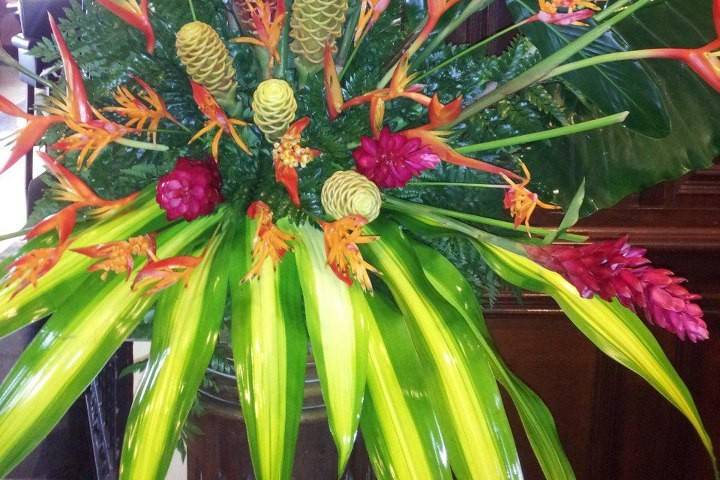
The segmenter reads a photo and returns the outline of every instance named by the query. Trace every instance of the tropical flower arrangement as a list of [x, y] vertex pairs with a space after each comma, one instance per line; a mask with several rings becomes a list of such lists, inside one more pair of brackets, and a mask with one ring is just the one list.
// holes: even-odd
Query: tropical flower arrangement
[[[717, 138], [720, 41], [696, 37], [703, 28], [710, 37], [709, 11], [720, 33], [720, 0], [670, 0], [656, 7], [651, 0], [506, 0], [517, 22], [476, 44], [453, 46], [444, 40], [472, 14], [488, 7], [490, 0], [427, 0], [424, 9], [389, 0], [241, 0], [229, 6], [215, 0], [100, 0], [70, 7], [59, 22], [49, 17], [53, 35], [33, 51], [61, 75], [36, 77], [50, 93], [31, 114], [0, 96], [0, 113], [26, 119], [3, 169], [9, 168], [38, 144], [50, 179], [20, 253], [8, 260], [0, 297], [0, 337], [41, 319], [49, 318], [0, 386], [0, 476], [5, 476], [43, 439], [126, 339], [142, 326], [151, 327], [151, 351], [129, 418], [122, 452], [120, 479], [163, 479], [220, 335], [227, 330], [256, 477], [264, 479], [290, 478], [302, 404], [306, 354], [313, 352], [342, 473], [360, 431], [378, 478], [522, 478], [522, 471], [499, 389], [504, 389], [517, 409], [530, 442], [547, 479], [575, 478], [547, 406], [503, 362], [484, 322], [479, 297], [492, 297], [500, 282], [552, 296], [579, 330], [602, 351], [646, 380], [690, 421], [715, 464], [712, 445], [689, 392], [642, 320], [695, 343], [709, 336], [697, 299], [672, 272], [654, 266], [627, 238], [594, 243], [568, 230], [581, 216], [652, 184], [706, 165], [720, 150]], [[638, 33], [638, 22], [654, 29], [669, 17], [668, 8], [697, 25], [682, 35], [657, 30], [649, 41]], [[532, 226], [534, 211], [561, 209], [566, 213], [558, 229]], [[494, 55], [485, 50], [493, 40], [515, 33], [504, 53]]]

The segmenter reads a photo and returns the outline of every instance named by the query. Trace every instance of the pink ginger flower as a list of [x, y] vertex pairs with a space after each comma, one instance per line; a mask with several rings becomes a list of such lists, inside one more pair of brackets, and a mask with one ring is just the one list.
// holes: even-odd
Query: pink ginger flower
[[361, 137], [361, 145], [352, 152], [356, 164], [357, 170], [382, 188], [396, 188], [405, 186], [411, 179], [427, 169], [432, 169], [440, 163], [440, 157], [436, 154], [418, 138], [409, 138], [401, 134], [392, 132], [386, 127], [381, 132], [378, 138], [366, 137]]
[[161, 177], [158, 181], [156, 191], [156, 201], [166, 213], [168, 220], [175, 220], [181, 218], [191, 221], [198, 217], [212, 213], [222, 200], [221, 189], [221, 178], [215, 162], [211, 160], [194, 160], [187, 157], [180, 157], [172, 171]]
[[689, 292], [682, 284], [686, 280], [676, 276], [669, 270], [652, 267], [645, 255], [646, 249], [631, 246], [627, 241], [627, 236], [616, 240], [611, 240], [580, 246], [567, 246], [557, 245], [542, 247], [527, 247], [528, 252], [534, 260], [546, 267], [559, 273], [577, 288], [584, 299], [598, 295], [609, 302], [614, 296], [624, 305], [634, 311], [643, 311], [647, 321], [671, 332], [683, 340], [688, 339], [693, 342], [707, 339], [709, 335], [707, 326], [703, 319], [703, 311], [695, 302], [701, 296]]

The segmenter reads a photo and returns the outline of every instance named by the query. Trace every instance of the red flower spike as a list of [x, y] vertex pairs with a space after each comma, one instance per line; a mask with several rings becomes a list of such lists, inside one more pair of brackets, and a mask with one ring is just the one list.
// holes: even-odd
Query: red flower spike
[[98, 0], [98, 3], [132, 27], [138, 30], [145, 36], [146, 44], [146, 50], [149, 54], [153, 54], [155, 46], [155, 35], [149, 19], [148, 0], [141, 0], [139, 5], [136, 0]]
[[158, 179], [156, 190], [156, 202], [166, 213], [167, 219], [171, 221], [183, 218], [187, 221], [192, 221], [198, 217], [212, 213], [223, 200], [221, 191], [222, 180], [216, 163], [209, 159], [205, 160], [194, 160], [188, 157], [180, 157], [172, 170]]
[[67, 248], [67, 244], [64, 243], [56, 247], [50, 248], [41, 248], [32, 250], [10, 264], [8, 268], [8, 276], [5, 283], [7, 285], [15, 285], [15, 290], [12, 295], [13, 297], [29, 285], [36, 286], [39, 279], [51, 270], [58, 262]]
[[291, 250], [287, 242], [293, 239], [291, 235], [281, 230], [272, 222], [273, 214], [269, 206], [261, 201], [255, 201], [249, 207], [247, 211], [248, 217], [257, 221], [256, 233], [253, 243], [253, 249], [252, 253], [253, 261], [252, 265], [241, 281], [245, 282], [258, 277], [266, 260], [270, 259], [275, 267], [278, 264], [287, 252]]
[[22, 118], [27, 121], [27, 125], [21, 128], [9, 157], [0, 171], [1, 174], [11, 167], [19, 160], [25, 156], [43, 136], [49, 127], [54, 124], [63, 122], [63, 118], [58, 115], [52, 115], [44, 116], [28, 114], [20, 109], [4, 96], [0, 95], [0, 112], [10, 116]]
[[155, 261], [156, 247], [156, 243], [154, 235], [144, 235], [131, 238], [125, 241], [119, 241], [85, 247], [74, 249], [72, 251], [100, 261], [87, 268], [89, 272], [102, 271], [101, 279], [105, 281], [109, 272], [122, 273], [126, 273], [128, 280], [134, 267], [134, 256], [146, 256]]
[[244, 126], [248, 124], [241, 120], [228, 117], [212, 95], [205, 87], [198, 83], [191, 80], [193, 98], [201, 112], [205, 115], [208, 120], [202, 129], [195, 134], [188, 143], [192, 143], [205, 134], [216, 128], [219, 128], [212, 141], [211, 151], [214, 159], [218, 160], [219, 145], [220, 139], [223, 133], [229, 134], [237, 145], [247, 154], [251, 154], [250, 150], [239, 135], [234, 126]]
[[315, 158], [320, 155], [320, 151], [310, 148], [301, 146], [301, 135], [305, 128], [310, 124], [310, 117], [303, 117], [292, 124], [273, 149], [273, 159], [276, 181], [285, 187], [294, 205], [299, 207], [300, 203], [297, 168], [305, 166]]
[[182, 281], [187, 286], [191, 275], [195, 268], [199, 265], [203, 258], [191, 256], [178, 256], [160, 260], [152, 261], [148, 263], [138, 272], [133, 283], [132, 289], [135, 290], [148, 288], [144, 293], [147, 295], [153, 295]]
[[359, 215], [349, 215], [333, 222], [320, 222], [324, 233], [325, 250], [328, 264], [337, 277], [348, 285], [352, 285], [353, 278], [357, 281], [363, 290], [372, 292], [373, 288], [369, 277], [368, 272], [379, 273], [377, 269], [364, 260], [357, 244], [365, 244], [377, 240], [377, 236], [362, 235], [362, 228], [367, 224], [367, 220]]
[[67, 104], [70, 118], [76, 122], [87, 123], [94, 119], [93, 111], [88, 99], [84, 83], [81, 72], [67, 45], [63, 36], [52, 14], [48, 13], [51, 29], [56, 41], [62, 62], [64, 66], [65, 77], [67, 85]]
[[330, 43], [327, 43], [324, 51], [324, 82], [327, 108], [329, 117], [331, 121], [335, 120], [342, 111], [344, 102], [336, 67], [332, 55], [332, 47]]

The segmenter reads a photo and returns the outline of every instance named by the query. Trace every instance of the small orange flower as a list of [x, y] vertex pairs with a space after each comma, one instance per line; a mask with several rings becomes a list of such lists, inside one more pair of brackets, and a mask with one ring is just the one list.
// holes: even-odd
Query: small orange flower
[[48, 248], [40, 248], [32, 250], [10, 264], [8, 268], [8, 276], [5, 281], [5, 285], [15, 285], [15, 290], [12, 296], [16, 295], [29, 285], [36, 286], [38, 280], [55, 266], [68, 246], [65, 242], [59, 246]]
[[301, 136], [304, 129], [309, 125], [310, 121], [309, 117], [303, 117], [292, 124], [273, 149], [273, 159], [275, 171], [276, 181], [284, 185], [293, 203], [299, 208], [300, 202], [298, 187], [298, 179], [297, 168], [305, 166], [322, 153], [315, 149], [301, 146]]
[[273, 214], [268, 205], [261, 201], [255, 201], [249, 207], [247, 213], [248, 217], [257, 221], [257, 225], [255, 237], [253, 243], [253, 263], [250, 269], [243, 278], [242, 282], [248, 281], [258, 276], [266, 260], [270, 259], [275, 267], [290, 249], [290, 247], [287, 242], [293, 239], [293, 237], [280, 229], [272, 222]]
[[570, 13], [577, 10], [587, 9], [599, 11], [600, 9], [595, 0], [538, 0], [540, 11], [555, 15], [560, 9]]
[[25, 237], [30, 239], [53, 230], [57, 230], [60, 243], [64, 243], [72, 232], [76, 222], [77, 211], [81, 208], [89, 207], [93, 209], [91, 215], [97, 218], [109, 215], [129, 204], [137, 198], [137, 193], [115, 200], [106, 200], [99, 197], [79, 178], [44, 152], [37, 153], [44, 162], [48, 170], [55, 176], [57, 184], [52, 187], [53, 197], [57, 200], [72, 204], [36, 224], [33, 228]]
[[74, 249], [71, 251], [93, 258], [102, 259], [88, 268], [89, 272], [103, 271], [101, 278], [105, 280], [109, 272], [121, 273], [125, 272], [128, 279], [134, 267], [134, 256], [145, 256], [155, 261], [156, 247], [156, 242], [153, 235], [143, 235], [130, 238], [128, 240], [111, 242], [107, 243]]
[[77, 159], [77, 164], [78, 168], [82, 168], [83, 166], [90, 167], [106, 147], [113, 142], [136, 130], [113, 122], [104, 117], [98, 113], [99, 119], [94, 119], [84, 123], [79, 123], [67, 117], [65, 123], [74, 133], [59, 140], [52, 147], [63, 152], [76, 151], [80, 152]]
[[278, 0], [274, 9], [269, 3], [262, 0], [255, 0], [254, 4], [249, 12], [257, 38], [244, 36], [238, 37], [232, 40], [234, 43], [243, 43], [255, 45], [265, 48], [269, 55], [267, 68], [270, 72], [274, 63], [281, 61], [278, 45], [282, 34], [286, 13], [285, 3], [284, 0]]
[[509, 187], [504, 196], [504, 207], [510, 211], [510, 215], [514, 218], [514, 224], [516, 228], [524, 222], [529, 236], [530, 220], [534, 211], [538, 206], [544, 209], [558, 209], [561, 207], [551, 204], [545, 203], [539, 200], [538, 195], [525, 188], [530, 183], [531, 177], [530, 172], [524, 163], [520, 163], [525, 176], [521, 183], [517, 184], [505, 175], [502, 175], [503, 179], [508, 183]]
[[412, 85], [412, 80], [416, 75], [408, 75], [409, 66], [408, 61], [409, 56], [405, 53], [395, 68], [389, 87], [374, 90], [358, 97], [351, 99], [344, 103], [340, 109], [341, 111], [366, 103], [370, 103], [370, 122], [373, 133], [377, 137], [382, 129], [385, 107], [385, 102], [402, 97], [407, 98], [427, 107], [431, 102], [431, 98], [421, 93], [422, 89], [422, 85]]
[[145, 292], [146, 295], [152, 295], [172, 286], [181, 281], [182, 281], [186, 287], [194, 270], [202, 261], [202, 257], [186, 256], [177, 256], [170, 258], [148, 262], [137, 274], [132, 286], [133, 290], [148, 288]]
[[333, 222], [320, 222], [324, 232], [324, 239], [327, 262], [337, 277], [350, 286], [353, 278], [360, 284], [364, 291], [373, 291], [368, 271], [379, 273], [375, 268], [363, 259], [358, 244], [365, 244], [377, 240], [377, 236], [362, 235], [362, 228], [367, 224], [367, 220], [361, 215], [349, 215]]
[[168, 110], [164, 101], [157, 92], [139, 77], [133, 76], [136, 82], [142, 87], [143, 91], [136, 96], [126, 86], [119, 86], [114, 95], [115, 100], [121, 106], [113, 107], [107, 107], [102, 110], [116, 113], [127, 118], [126, 127], [133, 128], [137, 130], [144, 130], [147, 123], [147, 128], [148, 136], [152, 136], [152, 141], [156, 143], [157, 130], [162, 119], [166, 119], [178, 125], [180, 124]]
[[194, 99], [198, 107], [208, 120], [202, 129], [197, 132], [191, 139], [189, 143], [193, 142], [213, 129], [219, 128], [213, 139], [211, 150], [214, 160], [218, 161], [219, 142], [223, 133], [229, 134], [240, 148], [249, 155], [251, 153], [247, 146], [234, 128], [235, 125], [244, 126], [248, 123], [238, 119], [229, 118], [212, 95], [205, 87], [198, 83], [191, 80], [191, 85]]

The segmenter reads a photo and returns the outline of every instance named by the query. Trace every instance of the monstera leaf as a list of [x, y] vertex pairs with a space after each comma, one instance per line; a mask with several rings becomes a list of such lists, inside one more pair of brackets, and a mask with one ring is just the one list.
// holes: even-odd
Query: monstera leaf
[[[689, 171], [708, 167], [720, 150], [720, 96], [704, 84], [696, 75], [683, 65], [666, 60], [652, 60], [641, 64], [651, 75], [640, 76], [640, 64], [587, 69], [566, 78], [569, 87], [591, 105], [587, 117], [595, 117], [606, 111], [610, 112], [629, 109], [631, 113], [626, 126], [612, 127], [551, 142], [537, 143], [524, 149], [523, 156], [534, 175], [534, 180], [546, 191], [556, 194], [555, 201], [566, 206], [585, 176], [588, 183], [583, 215], [612, 205], [624, 197], [660, 182], [680, 177]], [[628, 49], [650, 48], [671, 46], [698, 47], [714, 38], [710, 0], [668, 0], [662, 3], [645, 8], [616, 27], [612, 36], [605, 37], [592, 45], [592, 52], [597, 53], [615, 43], [618, 47], [625, 43]], [[577, 36], [576, 27], [537, 26], [527, 29], [525, 33], [545, 57]], [[527, 17], [528, 9], [537, 5], [529, 0], [508, 0], [508, 4], [518, 19]], [[657, 109], [649, 108], [655, 98], [665, 109], [664, 115]], [[669, 119], [669, 131], [665, 130], [663, 117]], [[612, 81], [597, 82], [598, 76]], [[630, 94], [634, 103], [625, 104]], [[650, 118], [653, 109], [656, 116], [655, 120]]]

